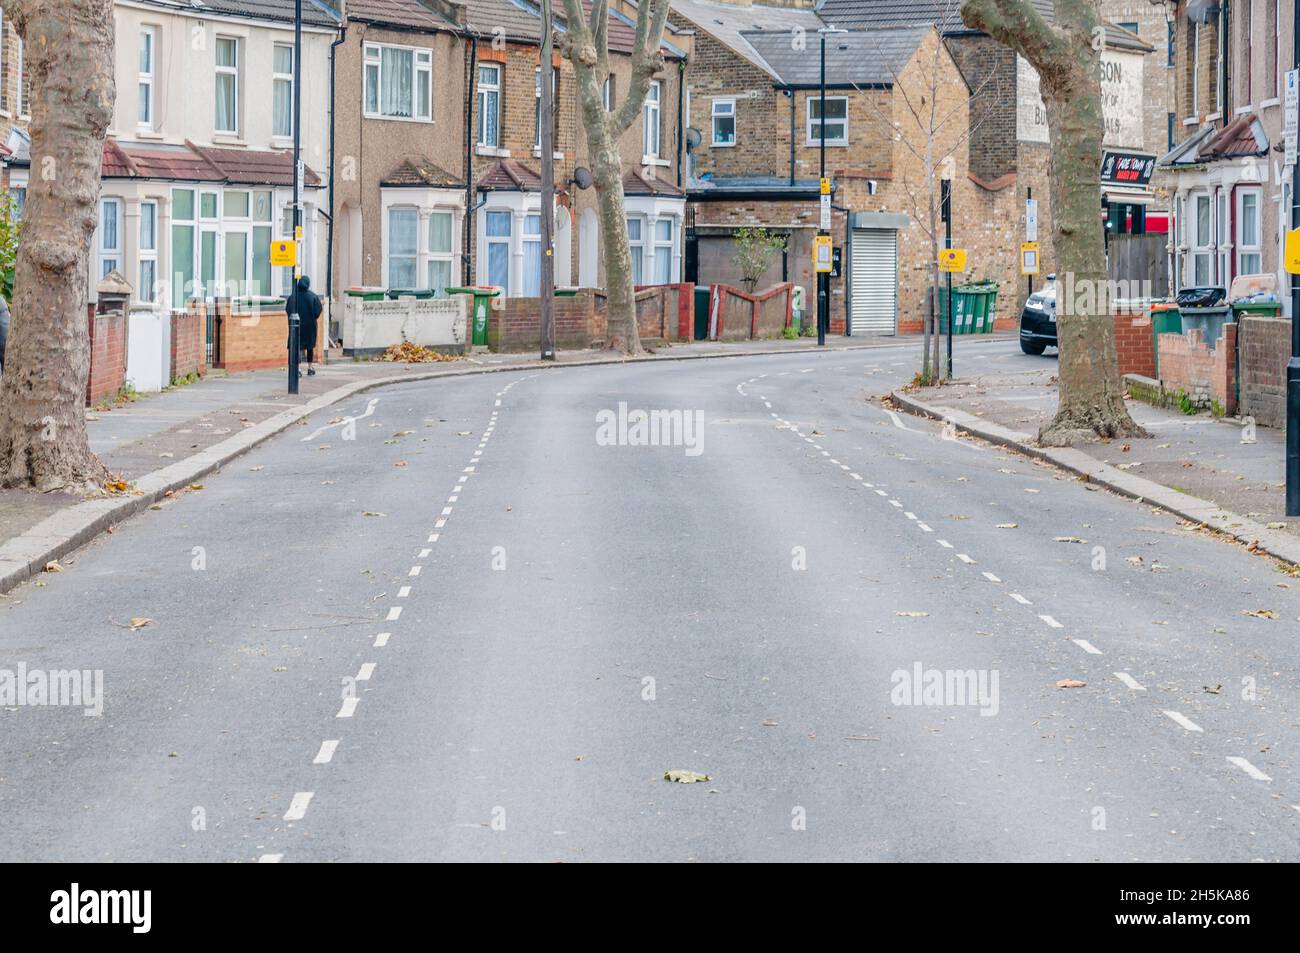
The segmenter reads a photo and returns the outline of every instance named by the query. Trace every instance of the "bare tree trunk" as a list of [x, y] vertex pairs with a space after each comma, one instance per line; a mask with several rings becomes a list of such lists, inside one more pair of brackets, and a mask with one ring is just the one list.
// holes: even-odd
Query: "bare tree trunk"
[[1054, 242], [1062, 288], [1086, 289], [1080, 300], [1058, 300], [1059, 402], [1056, 416], [1039, 434], [1040, 444], [1060, 446], [1088, 438], [1146, 435], [1129, 416], [1124, 400], [1108, 298], [1099, 191], [1104, 126], [1098, 66], [1105, 39], [1095, 0], [1055, 0], [1055, 27], [1046, 23], [1029, 0], [965, 0], [961, 13], [966, 26], [983, 31], [1025, 57], [1038, 71], [1051, 134], [1050, 177]]
[[83, 491], [100, 488], [108, 472], [88, 447], [84, 407], [89, 364], [89, 348], [86, 312], [89, 243], [96, 223], [102, 149], [115, 98], [113, 0], [6, 0], [5, 11], [25, 42], [24, 66], [30, 76], [32, 156], [23, 234], [17, 258], [12, 323], [0, 393], [0, 485]]
[[637, 5], [635, 42], [632, 57], [632, 76], [624, 99], [611, 114], [604, 109], [603, 88], [609, 73], [608, 32], [609, 0], [594, 0], [589, 21], [584, 18], [582, 0], [564, 0], [566, 30], [560, 41], [565, 56], [573, 63], [577, 81], [580, 113], [593, 167], [593, 180], [597, 190], [606, 281], [609, 345], [628, 354], [642, 353], [636, 317], [635, 295], [622, 183], [623, 168], [618, 143], [623, 134], [640, 115], [653, 76], [663, 67], [662, 40], [670, 0], [643, 0]]

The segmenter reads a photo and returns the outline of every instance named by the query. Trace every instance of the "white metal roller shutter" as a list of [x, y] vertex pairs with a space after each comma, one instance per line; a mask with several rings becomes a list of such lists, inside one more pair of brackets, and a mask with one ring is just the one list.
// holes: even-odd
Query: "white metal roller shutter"
[[854, 229], [853, 234], [851, 284], [851, 300], [854, 334], [872, 334], [893, 335], [896, 331], [897, 269], [897, 232], [891, 229]]

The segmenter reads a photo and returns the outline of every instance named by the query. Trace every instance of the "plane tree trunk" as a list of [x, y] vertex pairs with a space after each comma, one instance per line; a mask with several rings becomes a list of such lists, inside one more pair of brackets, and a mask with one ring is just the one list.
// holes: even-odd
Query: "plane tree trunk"
[[604, 82], [610, 74], [608, 44], [609, 0], [597, 0], [592, 5], [590, 19], [584, 17], [582, 0], [563, 0], [567, 30], [560, 39], [561, 48], [574, 67], [578, 89], [579, 112], [586, 137], [598, 201], [603, 261], [605, 265], [609, 345], [627, 354], [643, 353], [636, 318], [635, 294], [623, 188], [623, 165], [618, 142], [640, 115], [653, 77], [663, 68], [662, 41], [670, 0], [643, 0], [637, 5], [635, 46], [632, 52], [632, 75], [622, 102], [609, 113], [604, 109]]
[[[981, 30], [1026, 58], [1038, 72], [1051, 135], [1050, 189], [1053, 233], [1058, 275], [1059, 404], [1055, 417], [1039, 434], [1040, 444], [1060, 446], [1087, 439], [1146, 435], [1131, 419], [1124, 401], [1109, 300], [1099, 189], [1104, 130], [1099, 70], [1105, 35], [1095, 0], [1055, 0], [1055, 25], [1048, 24], [1028, 0], [964, 0], [962, 18], [969, 28]], [[1080, 293], [1063, 296], [1065, 288]]]
[[5, 12], [24, 41], [24, 62], [31, 88], [31, 170], [16, 268], [12, 322], [0, 386], [0, 486], [83, 492], [101, 489], [108, 472], [88, 447], [84, 406], [89, 365], [89, 339], [86, 313], [89, 246], [96, 221], [102, 148], [115, 101], [113, 0], [5, 0]]

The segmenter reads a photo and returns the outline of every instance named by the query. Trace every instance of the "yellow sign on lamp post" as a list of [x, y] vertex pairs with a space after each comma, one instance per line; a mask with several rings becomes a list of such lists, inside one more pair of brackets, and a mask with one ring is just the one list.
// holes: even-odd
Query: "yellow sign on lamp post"
[[1285, 270], [1290, 274], [1300, 274], [1300, 229], [1290, 230], [1286, 233], [1284, 252], [1284, 262]]
[[1040, 257], [1039, 246], [1037, 242], [1026, 242], [1021, 244], [1021, 274], [1027, 276], [1037, 275], [1040, 271]]
[[289, 240], [280, 240], [271, 242], [270, 259], [270, 265], [278, 267], [282, 266], [291, 267], [297, 265], [297, 242]]

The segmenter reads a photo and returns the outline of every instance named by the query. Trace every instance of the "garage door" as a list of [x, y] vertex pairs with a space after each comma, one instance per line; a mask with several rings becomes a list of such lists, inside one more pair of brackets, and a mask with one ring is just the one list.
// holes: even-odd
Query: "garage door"
[[893, 335], [896, 329], [897, 275], [897, 231], [890, 229], [854, 229], [853, 236], [851, 271], [851, 299], [853, 330], [855, 334], [872, 334]]

